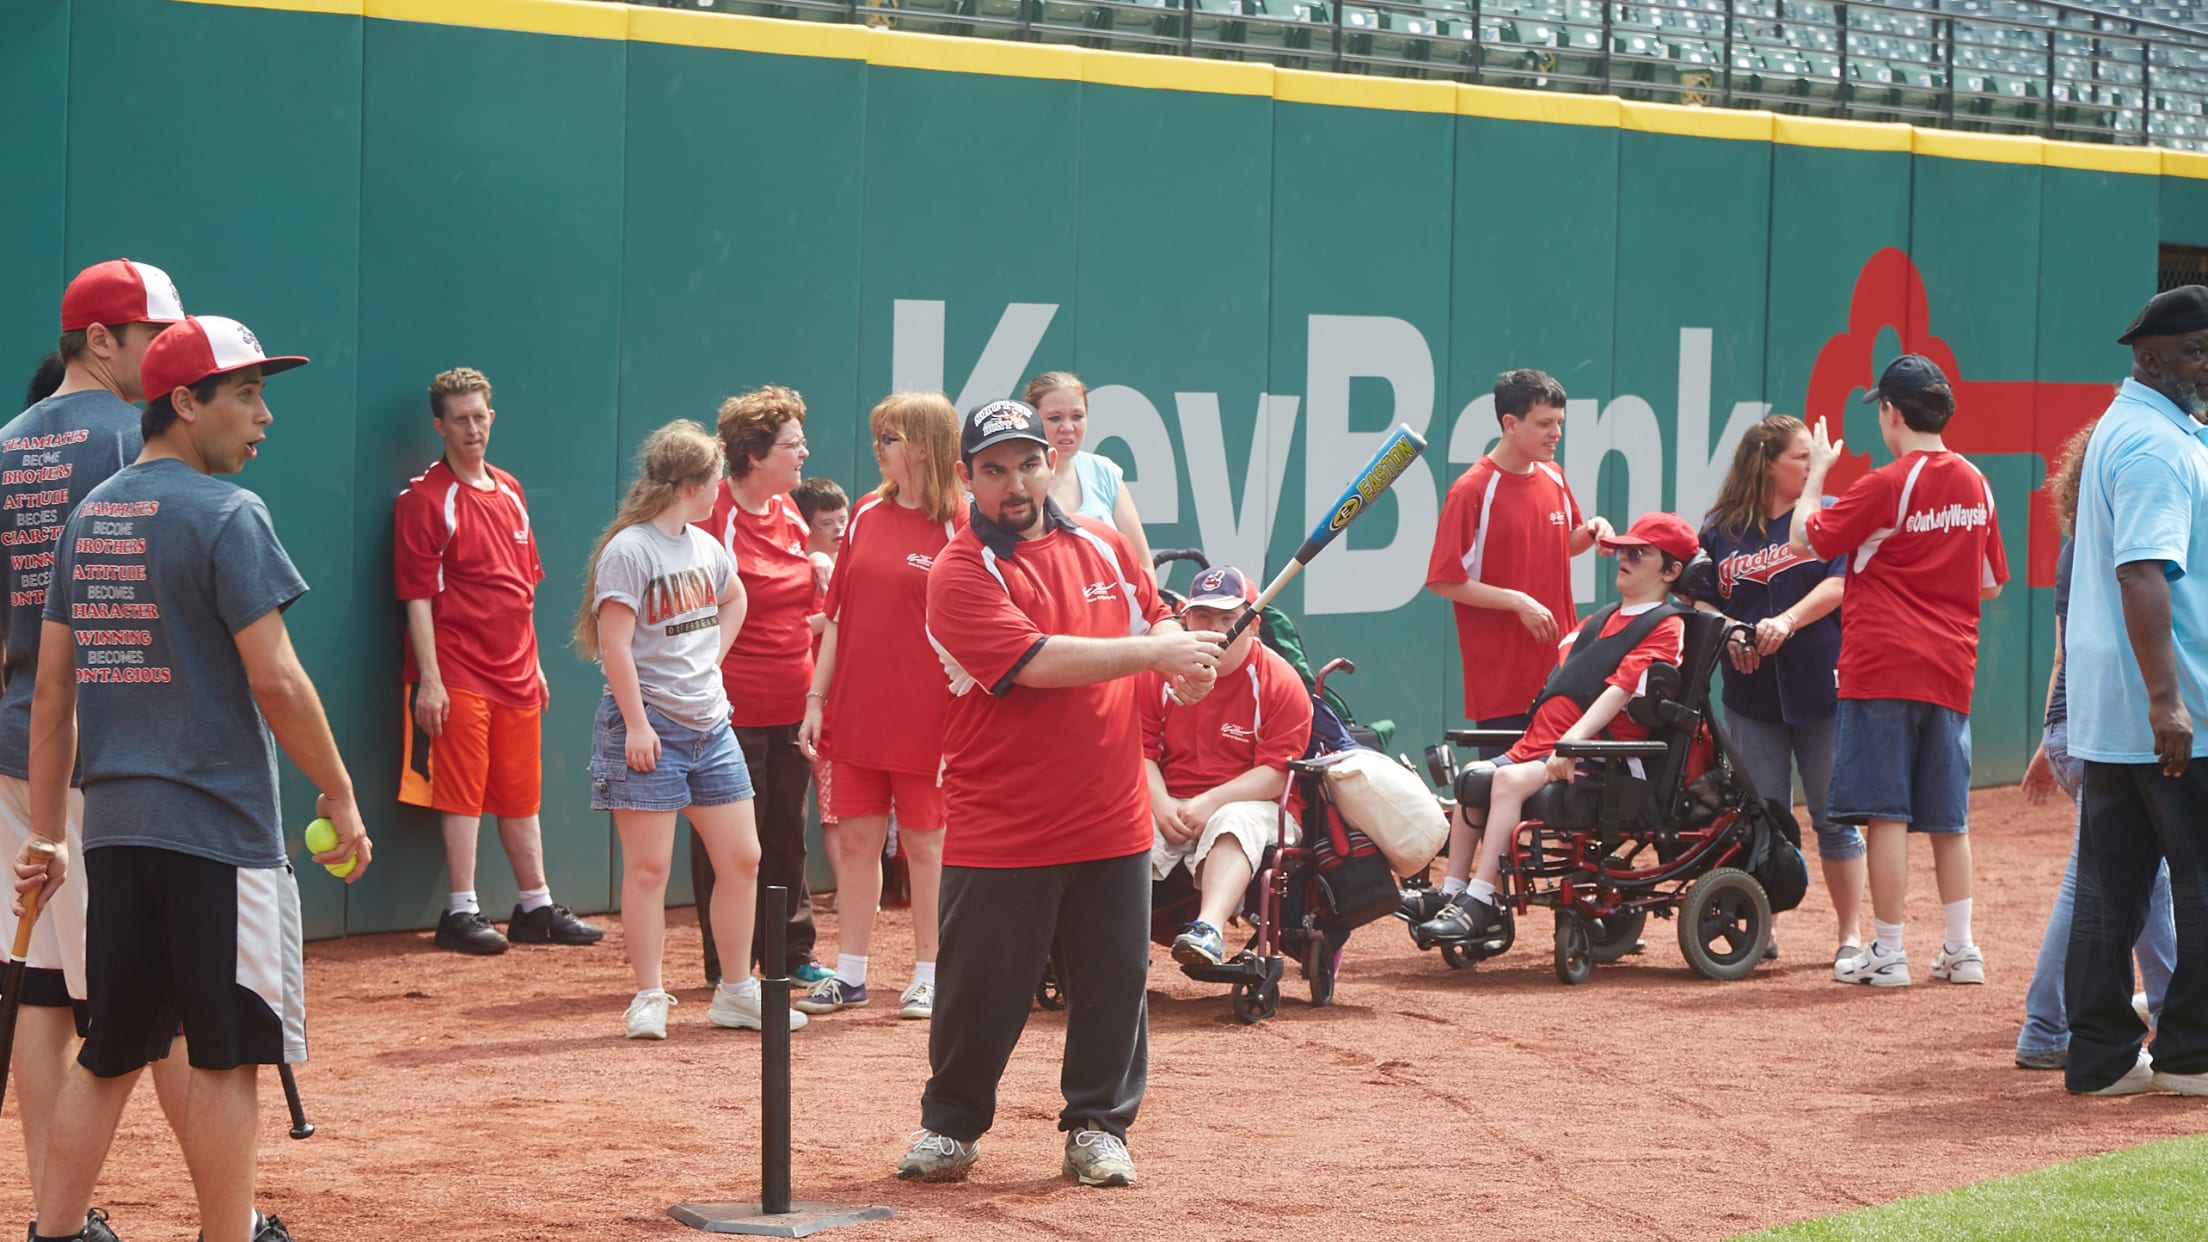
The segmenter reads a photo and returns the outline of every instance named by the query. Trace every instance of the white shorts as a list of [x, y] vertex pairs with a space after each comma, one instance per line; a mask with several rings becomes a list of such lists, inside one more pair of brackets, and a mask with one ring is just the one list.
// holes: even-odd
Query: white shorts
[[[1239, 844], [1253, 871], [1258, 867], [1265, 849], [1275, 842], [1277, 830], [1283, 819], [1280, 806], [1273, 802], [1245, 802], [1227, 803], [1211, 816], [1200, 835], [1178, 844], [1169, 844], [1154, 826], [1150, 857], [1153, 880], [1164, 880], [1176, 866], [1186, 864], [1193, 875], [1223, 835]], [[1286, 844], [1294, 845], [1298, 838], [1297, 825], [1288, 818]]]
[[[71, 787], [66, 798], [66, 829], [70, 863], [69, 873], [47, 907], [39, 911], [27, 963], [30, 969], [61, 970], [70, 996], [79, 1001], [87, 998], [85, 967], [85, 937], [88, 886], [83, 861], [82, 835], [84, 804], [81, 790]], [[31, 836], [29, 784], [24, 780], [0, 774], [0, 853], [10, 864]], [[13, 944], [16, 922], [11, 902], [0, 902], [0, 950]]]

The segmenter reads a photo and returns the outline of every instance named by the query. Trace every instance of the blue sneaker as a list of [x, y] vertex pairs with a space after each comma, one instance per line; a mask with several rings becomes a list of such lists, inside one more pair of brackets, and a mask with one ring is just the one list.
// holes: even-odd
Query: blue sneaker
[[833, 975], [833, 971], [812, 960], [808, 960], [791, 971], [789, 976], [793, 981], [810, 987]]
[[844, 982], [831, 973], [815, 984], [801, 997], [793, 1002], [793, 1008], [808, 1014], [826, 1014], [849, 1008], [866, 1006], [869, 998], [864, 984], [852, 985]]
[[1173, 942], [1172, 953], [1175, 960], [1187, 964], [1206, 964], [1217, 965], [1223, 962], [1226, 955], [1221, 931], [1198, 919]]

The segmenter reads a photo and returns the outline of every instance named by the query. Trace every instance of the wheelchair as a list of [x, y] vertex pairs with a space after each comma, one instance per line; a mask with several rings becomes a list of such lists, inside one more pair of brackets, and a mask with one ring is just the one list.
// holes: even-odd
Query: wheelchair
[[[1676, 919], [1680, 951], [1694, 971], [1714, 981], [1742, 980], [1764, 959], [1775, 913], [1795, 908], [1807, 888], [1807, 871], [1790, 805], [1761, 797], [1710, 704], [1710, 685], [1726, 643], [1753, 643], [1752, 629], [1715, 613], [1686, 612], [1681, 666], [1651, 664], [1643, 693], [1629, 702], [1626, 713], [1651, 731], [1646, 741], [1561, 741], [1555, 753], [1583, 761], [1583, 775], [1570, 783], [1550, 783], [1529, 799], [1501, 860], [1496, 901], [1500, 925], [1466, 939], [1422, 940], [1413, 921], [1412, 940], [1422, 951], [1437, 947], [1448, 966], [1461, 970], [1512, 948], [1518, 919], [1539, 906], [1554, 914], [1553, 964], [1557, 978], [1568, 986], [1585, 983], [1597, 964], [1611, 964], [1639, 950], [1648, 918]], [[1426, 751], [1430, 777], [1460, 797], [1461, 774], [1447, 744]], [[1502, 747], [1516, 742], [1518, 734], [1495, 730], [1448, 730], [1448, 743], [1463, 747]], [[1711, 569], [1707, 556], [1697, 556], [1682, 574], [1674, 594], [1690, 600]], [[1424, 893], [1407, 888], [1398, 916], [1409, 922]]]
[[[1337, 657], [1315, 674], [1313, 745], [1304, 758], [1289, 762], [1289, 771], [1303, 802], [1297, 845], [1271, 844], [1264, 853], [1240, 908], [1253, 930], [1244, 948], [1219, 964], [1180, 964], [1181, 973], [1195, 980], [1228, 985], [1231, 1012], [1244, 1025], [1267, 1020], [1278, 1011], [1287, 964], [1295, 961], [1315, 1008], [1333, 1004], [1337, 969], [1352, 928], [1394, 913], [1399, 897], [1392, 872], [1372, 842], [1342, 820], [1331, 799], [1326, 773], [1339, 752], [1323, 738], [1343, 739], [1349, 729], [1336, 719], [1331, 730], [1315, 718], [1334, 716], [1325, 691], [1329, 675], [1355, 673], [1355, 663]], [[1153, 883], [1151, 941], [1168, 947], [1199, 911], [1200, 895], [1187, 868], [1176, 868], [1166, 880]], [[1037, 1003], [1047, 1010], [1063, 1009], [1067, 1003], [1059, 950], [1055, 944], [1036, 992]]]

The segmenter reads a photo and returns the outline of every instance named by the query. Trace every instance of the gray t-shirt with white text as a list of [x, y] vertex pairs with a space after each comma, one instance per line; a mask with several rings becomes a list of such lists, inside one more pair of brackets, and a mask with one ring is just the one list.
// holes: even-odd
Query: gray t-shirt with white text
[[685, 527], [682, 536], [670, 536], [648, 521], [624, 528], [610, 539], [597, 562], [593, 610], [613, 599], [636, 611], [635, 636], [631, 644], [644, 703], [690, 729], [705, 731], [727, 719], [731, 710], [720, 672], [719, 603], [735, 574], [735, 562], [727, 550], [698, 527]]
[[285, 865], [274, 739], [252, 693], [234, 635], [308, 590], [278, 539], [266, 506], [257, 495], [166, 458], [130, 465], [87, 494], [68, 524], [58, 552], [45, 618], [70, 624], [75, 641], [85, 850], [124, 845], [166, 849], [249, 869]]

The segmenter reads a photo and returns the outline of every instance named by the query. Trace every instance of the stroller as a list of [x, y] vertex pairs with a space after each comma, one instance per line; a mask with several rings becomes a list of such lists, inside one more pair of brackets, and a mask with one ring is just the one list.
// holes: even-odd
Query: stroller
[[[1407, 889], [1400, 916], [1413, 923], [1412, 938], [1421, 950], [1437, 947], [1448, 966], [1461, 969], [1508, 950], [1515, 939], [1515, 919], [1537, 905], [1555, 912], [1553, 967], [1562, 983], [1585, 983], [1594, 969], [1637, 951], [1647, 918], [1677, 918], [1681, 952], [1696, 972], [1716, 981], [1744, 979], [1763, 959], [1775, 913], [1795, 908], [1807, 890], [1807, 871], [1790, 805], [1760, 797], [1721, 723], [1709, 710], [1710, 682], [1726, 643], [1753, 643], [1751, 629], [1714, 613], [1690, 611], [1684, 617], [1683, 665], [1651, 664], [1645, 690], [1625, 710], [1651, 732], [1643, 741], [1586, 740], [1559, 743], [1555, 753], [1584, 761], [1594, 772], [1567, 784], [1552, 783], [1530, 798], [1502, 860], [1496, 900], [1502, 923], [1479, 937], [1428, 941], [1420, 935], [1411, 912], [1424, 905], [1422, 892]], [[1451, 729], [1447, 740], [1458, 746], [1500, 747], [1517, 741], [1515, 732]], [[1428, 748], [1428, 771], [1438, 785], [1456, 791], [1459, 772], [1447, 746]], [[1711, 569], [1707, 556], [1697, 556], [1682, 574], [1674, 593], [1688, 599]], [[1632, 773], [1631, 761], [1645, 761], [1646, 779]]]
[[[1294, 846], [1274, 845], [1266, 849], [1241, 905], [1254, 930], [1245, 948], [1220, 964], [1183, 964], [1180, 969], [1190, 978], [1229, 985], [1231, 1010], [1242, 1023], [1260, 1022], [1277, 1012], [1287, 961], [1295, 960], [1316, 1008], [1332, 1004], [1339, 964], [1352, 928], [1393, 913], [1399, 900], [1394, 878], [1376, 846], [1341, 817], [1331, 798], [1325, 772], [1343, 751], [1394, 732], [1390, 721], [1361, 727], [1326, 682], [1334, 674], [1355, 674], [1354, 662], [1337, 657], [1308, 678], [1314, 709], [1312, 740], [1304, 756], [1288, 765], [1302, 801], [1301, 840]], [[1156, 944], [1169, 945], [1197, 912], [1201, 897], [1185, 868], [1153, 885], [1151, 937]], [[1055, 945], [1035, 994], [1044, 1009], [1062, 1009], [1066, 1002], [1060, 953]], [[1268, 608], [1260, 636], [1278, 652], [1273, 636], [1285, 633], [1295, 654], [1281, 653], [1300, 671], [1301, 647], [1290, 620]], [[1153, 559], [1160, 570], [1177, 559], [1209, 568], [1201, 552], [1187, 549], [1162, 551]]]

